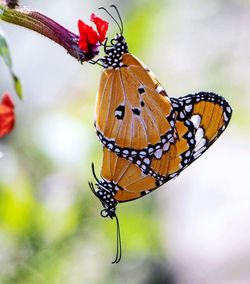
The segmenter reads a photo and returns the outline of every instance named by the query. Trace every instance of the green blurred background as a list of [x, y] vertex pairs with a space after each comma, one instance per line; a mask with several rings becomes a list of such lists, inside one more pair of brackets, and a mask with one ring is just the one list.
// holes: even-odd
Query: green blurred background
[[[102, 160], [102, 147], [96, 138], [93, 124], [95, 97], [102, 68], [86, 64], [81, 65], [60, 47], [33, 32], [1, 22], [1, 27], [7, 36], [12, 55], [15, 70], [22, 82], [24, 91], [24, 102], [16, 99], [17, 121], [14, 132], [0, 141], [0, 149], [5, 155], [0, 161], [0, 283], [14, 284], [53, 283], [74, 283], [185, 284], [250, 284], [250, 278], [250, 195], [248, 177], [249, 173], [250, 141], [249, 135], [250, 109], [249, 91], [250, 87], [250, 2], [246, 0], [211, 0], [125, 1], [49, 0], [37, 1], [27, 0], [20, 3], [44, 13], [77, 33], [77, 22], [79, 18], [87, 22], [92, 11], [103, 17], [107, 16], [97, 7], [117, 4], [123, 19], [126, 36], [130, 51], [141, 59], [155, 74], [170, 96], [179, 96], [203, 90], [216, 92], [227, 98], [234, 110], [232, 121], [224, 134], [202, 157], [181, 174], [179, 178], [169, 182], [157, 191], [139, 200], [119, 205], [118, 212], [122, 234], [123, 258], [119, 264], [110, 264], [115, 255], [116, 237], [115, 222], [100, 217], [101, 204], [90, 191], [87, 181], [94, 181], [91, 171], [91, 162], [95, 163], [97, 175], [99, 174]], [[8, 71], [1, 60], [0, 65], [0, 93], [6, 90], [14, 92]], [[117, 26], [110, 19], [109, 37], [117, 31]]]

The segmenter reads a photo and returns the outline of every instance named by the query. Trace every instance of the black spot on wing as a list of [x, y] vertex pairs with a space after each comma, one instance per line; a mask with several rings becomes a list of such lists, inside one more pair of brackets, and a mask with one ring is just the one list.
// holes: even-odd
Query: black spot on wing
[[139, 93], [142, 94], [146, 91], [145, 90], [144, 87], [139, 87], [138, 90]]
[[140, 114], [140, 110], [138, 108], [134, 108], [133, 110], [132, 108], [132, 111], [134, 114], [139, 116]]
[[120, 120], [122, 120], [124, 118], [125, 112], [125, 106], [121, 105], [120, 105], [116, 108], [115, 113], [115, 117]]

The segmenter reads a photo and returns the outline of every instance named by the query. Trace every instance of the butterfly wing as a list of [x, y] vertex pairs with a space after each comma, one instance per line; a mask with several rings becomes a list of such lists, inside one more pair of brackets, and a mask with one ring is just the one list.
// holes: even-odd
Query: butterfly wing
[[[205, 152], [218, 138], [226, 128], [231, 118], [232, 110], [229, 104], [224, 98], [213, 93], [199, 92], [201, 93], [193, 94], [178, 98], [171, 98], [171, 102], [176, 112], [176, 127], [179, 140], [170, 146], [170, 150], [162, 155], [161, 159], [152, 158], [150, 165], [152, 172], [158, 175], [157, 177], [160, 182], [166, 182], [177, 175]], [[182, 126], [186, 125], [186, 129]]]
[[154, 177], [144, 175], [140, 169], [137, 166], [130, 162], [117, 156], [116, 154], [104, 147], [103, 150], [103, 161], [101, 173], [102, 179], [99, 184], [105, 184], [105, 187], [110, 187], [114, 188], [116, 192], [114, 196], [114, 199], [119, 202], [123, 202], [128, 201], [139, 198], [148, 193], [157, 187], [158, 182]]
[[194, 149], [192, 153], [191, 162], [197, 158], [207, 150], [218, 138], [227, 127], [232, 115], [232, 108], [224, 98], [216, 94], [212, 93], [205, 92], [201, 92], [196, 94], [191, 94], [177, 99], [173, 98], [171, 99], [173, 107], [175, 108], [178, 120], [183, 121], [187, 120], [191, 121], [194, 127], [195, 133], [195, 145]]
[[157, 149], [162, 147], [166, 140], [174, 140], [175, 134], [175, 114], [169, 98], [164, 90], [149, 70], [143, 66], [141, 62], [131, 54], [127, 53], [122, 56], [122, 67], [115, 69], [103, 69], [99, 90], [97, 95], [95, 124], [98, 136], [104, 146], [123, 157], [131, 157], [141, 155], [150, 156], [157, 151]]

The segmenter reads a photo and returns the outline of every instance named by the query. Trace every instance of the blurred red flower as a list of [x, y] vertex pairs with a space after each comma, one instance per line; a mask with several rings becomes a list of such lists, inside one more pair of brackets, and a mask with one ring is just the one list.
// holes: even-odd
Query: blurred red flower
[[97, 31], [96, 31], [90, 26], [86, 24], [82, 21], [78, 19], [79, 38], [79, 42], [78, 44], [81, 50], [82, 49], [85, 53], [89, 52], [93, 49], [97, 48], [100, 45], [98, 44], [102, 42], [105, 40], [107, 29], [108, 31], [108, 22], [105, 21], [98, 17], [96, 17], [94, 13], [92, 13], [90, 19], [96, 25]]
[[14, 104], [9, 94], [5, 93], [3, 96], [1, 101], [0, 102], [0, 138], [11, 132], [13, 128], [15, 123], [15, 119]]

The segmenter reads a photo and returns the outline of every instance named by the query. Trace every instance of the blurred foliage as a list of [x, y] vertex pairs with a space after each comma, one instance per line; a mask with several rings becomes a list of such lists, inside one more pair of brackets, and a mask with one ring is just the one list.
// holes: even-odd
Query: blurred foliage
[[1, 33], [1, 29], [0, 31], [0, 55], [3, 59], [5, 63], [9, 70], [10, 74], [11, 74], [15, 89], [17, 94], [20, 99], [22, 98], [22, 86], [18, 78], [14, 73], [12, 67], [12, 62], [8, 45], [4, 35]]

